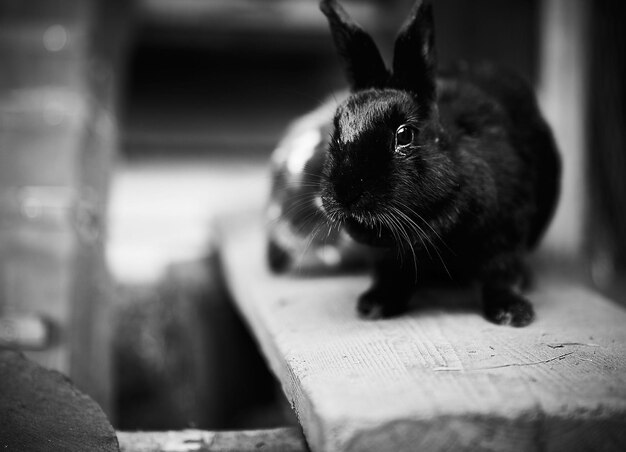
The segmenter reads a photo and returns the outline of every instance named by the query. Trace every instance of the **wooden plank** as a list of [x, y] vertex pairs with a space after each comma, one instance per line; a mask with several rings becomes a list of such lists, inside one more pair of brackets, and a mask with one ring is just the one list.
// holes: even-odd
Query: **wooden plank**
[[308, 450], [300, 429], [296, 428], [275, 428], [277, 429], [242, 431], [214, 431], [191, 430], [159, 432], [117, 432], [121, 452], [185, 452], [189, 451], [218, 452], [226, 452], [230, 451], [245, 452], [261, 451], [270, 452], [304, 452]]
[[587, 211], [587, 163], [585, 159], [587, 126], [589, 122], [587, 115], [587, 104], [589, 96], [588, 64], [589, 44], [588, 22], [591, 3], [584, 0], [542, 0], [541, 4], [540, 79], [538, 97], [543, 113], [551, 126], [563, 160], [563, 171], [561, 185], [561, 195], [555, 216], [547, 233], [545, 241], [553, 251], [575, 257], [580, 256], [585, 247], [585, 215]]
[[589, 56], [589, 77], [587, 85], [593, 94], [588, 97], [588, 116], [587, 151], [585, 165], [589, 180], [589, 198], [587, 215], [587, 232], [586, 243], [590, 251], [594, 283], [626, 305], [626, 212], [623, 208], [626, 203], [626, 152], [626, 86], [624, 82], [626, 75], [626, 28], [622, 26], [626, 20], [626, 11], [619, 2], [590, 2], [590, 25], [588, 46], [593, 49]]
[[115, 432], [101, 409], [94, 401], [74, 387], [69, 380], [58, 372], [45, 369], [16, 352], [0, 350], [0, 439], [0, 449], [12, 451], [88, 451], [113, 452], [119, 450]]
[[223, 268], [237, 305], [244, 316], [298, 416], [312, 451], [500, 450], [626, 450], [626, 311], [572, 281], [552, 279], [539, 283], [530, 296], [536, 308], [538, 320], [526, 328], [517, 329], [489, 324], [480, 314], [473, 290], [423, 293], [416, 296], [419, 302], [409, 314], [391, 320], [367, 321], [356, 317], [354, 300], [370, 284], [366, 275], [327, 276], [273, 276], [265, 266], [263, 231], [258, 220], [248, 217], [220, 224]]

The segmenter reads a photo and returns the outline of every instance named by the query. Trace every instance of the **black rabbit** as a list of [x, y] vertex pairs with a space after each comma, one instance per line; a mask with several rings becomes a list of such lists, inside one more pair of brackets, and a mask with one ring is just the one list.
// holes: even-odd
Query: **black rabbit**
[[[328, 19], [337, 49], [346, 63], [351, 92], [331, 116], [309, 125], [309, 130], [329, 130], [329, 139], [319, 138], [302, 164], [298, 181], [287, 181], [289, 172], [279, 170], [289, 162], [288, 152], [275, 162], [274, 207], [281, 205], [275, 215], [292, 226], [305, 216], [312, 232], [325, 222], [337, 226], [336, 238], [345, 232], [357, 242], [367, 245], [374, 260], [374, 283], [358, 300], [358, 312], [369, 319], [402, 313], [416, 288], [442, 280], [481, 282], [484, 315], [494, 323], [524, 326], [534, 318], [532, 305], [520, 293], [525, 274], [524, 255], [537, 245], [554, 211], [559, 191], [560, 161], [550, 129], [540, 114], [532, 88], [521, 78], [491, 64], [470, 65], [460, 64], [437, 75], [431, 2], [418, 0], [396, 40], [392, 71], [387, 69], [372, 39], [352, 20], [335, 0], [321, 1], [321, 9]], [[284, 234], [273, 233], [270, 240], [270, 263], [275, 270], [285, 269], [293, 258], [293, 247], [285, 243]], [[307, 215], [287, 215], [289, 204], [299, 205]], [[321, 235], [330, 235], [332, 228]]]

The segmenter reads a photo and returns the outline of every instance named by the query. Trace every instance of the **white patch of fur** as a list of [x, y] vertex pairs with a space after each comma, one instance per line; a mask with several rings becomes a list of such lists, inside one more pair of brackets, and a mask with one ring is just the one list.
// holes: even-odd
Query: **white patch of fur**
[[331, 266], [335, 266], [340, 264], [342, 259], [341, 253], [336, 246], [329, 245], [327, 246], [323, 246], [316, 250], [316, 253], [320, 260], [326, 265]]
[[293, 139], [291, 143], [291, 151], [287, 157], [286, 166], [288, 171], [293, 174], [301, 174], [306, 164], [313, 155], [322, 138], [319, 129], [310, 129], [304, 131]]

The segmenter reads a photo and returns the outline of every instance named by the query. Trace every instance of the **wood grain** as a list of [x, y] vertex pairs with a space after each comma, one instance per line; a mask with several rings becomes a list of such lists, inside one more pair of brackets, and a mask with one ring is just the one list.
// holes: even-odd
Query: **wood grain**
[[232, 451], [243, 452], [261, 451], [268, 452], [304, 452], [308, 450], [300, 429], [296, 428], [275, 428], [277, 429], [240, 431], [212, 431], [192, 430], [157, 432], [118, 432], [118, 436], [121, 452], [189, 452], [193, 451], [214, 452], [228, 452]]
[[411, 313], [391, 320], [365, 321], [356, 317], [355, 299], [370, 284], [366, 275], [320, 276], [274, 276], [266, 269], [262, 226], [252, 217], [221, 223], [223, 268], [238, 308], [245, 318], [299, 418], [312, 451], [495, 450], [621, 450], [626, 447], [626, 311], [571, 281], [547, 278], [530, 294], [539, 318], [529, 327], [518, 329], [493, 325], [481, 317], [474, 289], [424, 292], [416, 295]]

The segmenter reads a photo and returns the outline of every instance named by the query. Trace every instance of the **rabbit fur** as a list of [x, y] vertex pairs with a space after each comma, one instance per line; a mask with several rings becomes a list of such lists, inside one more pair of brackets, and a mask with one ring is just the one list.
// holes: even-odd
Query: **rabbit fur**
[[366, 319], [402, 314], [416, 289], [443, 281], [459, 282], [474, 281], [480, 284], [484, 316], [494, 323], [524, 326], [534, 319], [534, 309], [521, 290], [527, 275], [525, 257], [538, 243], [553, 214], [559, 194], [560, 160], [551, 131], [540, 112], [533, 91], [526, 81], [514, 73], [490, 63], [470, 64], [460, 63], [444, 70], [437, 69], [431, 1], [417, 1], [395, 42], [392, 68], [387, 68], [372, 38], [348, 17], [346, 11], [334, 0], [323, 0], [320, 8], [328, 19], [336, 47], [345, 64], [350, 92], [296, 122], [273, 156], [273, 185], [269, 211], [273, 221], [268, 243], [268, 255], [271, 268], [278, 272], [288, 270], [305, 248], [333, 251], [324, 263], [334, 264], [367, 254], [373, 269], [373, 285], [358, 299], [357, 310]]

